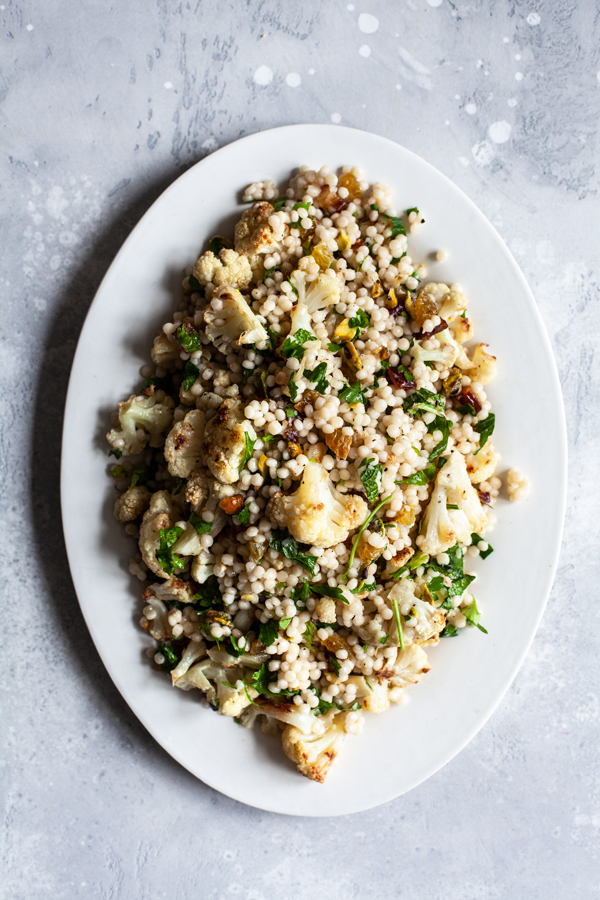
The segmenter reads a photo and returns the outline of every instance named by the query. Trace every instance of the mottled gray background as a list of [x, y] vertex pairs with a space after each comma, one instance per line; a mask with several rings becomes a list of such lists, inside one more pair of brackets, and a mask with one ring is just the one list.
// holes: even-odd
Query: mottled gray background
[[[598, 128], [600, 80], [598, 4], [592, 0], [370, 0], [355, 3], [277, 0], [130, 0], [118, 4], [98, 0], [2, 2], [2, 339], [1, 369], [2, 447], [2, 704], [4, 827], [0, 895], [8, 900], [92, 898], [180, 898], [265, 900], [358, 898], [446, 900], [598, 898], [600, 812], [598, 742], [598, 382]], [[383, 134], [411, 148], [451, 177], [486, 213], [514, 252], [536, 295], [560, 368], [569, 427], [571, 477], [566, 529], [558, 576], [540, 632], [515, 683], [491, 721], [453, 762], [409, 795], [367, 813], [331, 820], [295, 819], [259, 812], [216, 794], [174, 763], [138, 724], [103, 670], [81, 617], [69, 575], [61, 532], [58, 487], [61, 418], [70, 365], [81, 324], [99, 282], [124, 238], [155, 198], [182, 171], [209, 152], [243, 135], [279, 124], [334, 121]]]

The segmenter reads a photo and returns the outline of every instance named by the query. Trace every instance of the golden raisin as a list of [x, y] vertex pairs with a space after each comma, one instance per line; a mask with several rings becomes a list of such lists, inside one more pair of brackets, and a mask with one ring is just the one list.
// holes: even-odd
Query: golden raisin
[[355, 175], [351, 172], [348, 172], [341, 176], [338, 182], [338, 188], [345, 188], [348, 192], [348, 200], [354, 200], [362, 196], [362, 191], [360, 189], [359, 182]]
[[329, 269], [334, 260], [334, 256], [324, 243], [319, 243], [312, 251], [311, 256], [318, 264], [321, 270], [325, 270]]
[[331, 652], [335, 653], [340, 650], [350, 650], [346, 640], [335, 633], [331, 633], [323, 642], [323, 645]]
[[302, 454], [302, 449], [299, 444], [293, 442], [289, 442], [287, 448], [289, 453], [292, 458], [295, 458]]
[[428, 319], [437, 314], [437, 306], [431, 295], [421, 290], [412, 306], [410, 313], [411, 317], [422, 327], [424, 322]]
[[344, 434], [342, 428], [338, 428], [332, 433], [325, 435], [325, 442], [329, 448], [335, 452], [337, 459], [345, 460], [347, 457], [353, 440], [352, 436]]

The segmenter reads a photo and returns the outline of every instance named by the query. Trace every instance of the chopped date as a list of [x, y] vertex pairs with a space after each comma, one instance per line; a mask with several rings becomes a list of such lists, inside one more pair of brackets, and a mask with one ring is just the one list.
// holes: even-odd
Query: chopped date
[[349, 199], [340, 197], [336, 191], [332, 191], [328, 185], [324, 185], [316, 198], [316, 204], [329, 213], [333, 213], [340, 212], [348, 207], [349, 203]]
[[437, 324], [431, 331], [427, 332], [421, 331], [414, 336], [419, 339], [428, 338], [447, 329], [449, 324], [442, 318], [438, 326]]
[[475, 393], [467, 387], [462, 389], [462, 390], [457, 399], [460, 406], [466, 407], [470, 407], [474, 410], [476, 414], [480, 412], [482, 408], [481, 402]]
[[288, 422], [282, 434], [283, 439], [289, 442], [298, 443], [300, 439], [300, 435], [296, 428]]
[[486, 491], [477, 491], [478, 496], [481, 503], [485, 505], [489, 505], [491, 501], [491, 497], [490, 492]]
[[403, 371], [398, 367], [390, 367], [386, 370], [386, 374], [389, 380], [394, 387], [402, 389], [409, 389], [414, 387], [415, 385], [414, 379], [409, 381]]

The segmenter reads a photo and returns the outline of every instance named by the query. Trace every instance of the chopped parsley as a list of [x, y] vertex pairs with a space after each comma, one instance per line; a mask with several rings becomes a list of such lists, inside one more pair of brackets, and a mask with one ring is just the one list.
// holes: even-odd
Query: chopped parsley
[[409, 216], [410, 214], [414, 212], [417, 215], [419, 215], [419, 210], [417, 207], [413, 207], [406, 210], [406, 215]]
[[388, 220], [392, 231], [391, 232], [390, 240], [394, 239], [400, 235], [406, 235], [406, 230], [403, 219], [400, 217], [395, 217], [384, 213], [384, 215]]
[[314, 576], [317, 557], [309, 555], [300, 550], [296, 541], [288, 532], [281, 530], [276, 530], [271, 533], [269, 546], [286, 557], [295, 561]]
[[366, 406], [366, 400], [359, 381], [357, 381], [353, 384], [347, 384], [338, 394], [339, 399], [351, 405], [362, 403]]
[[269, 269], [265, 271], [262, 281], [265, 282], [266, 278], [272, 276], [275, 272], [280, 270], [280, 266], [274, 266]]
[[192, 386], [195, 382], [199, 374], [199, 369], [192, 361], [187, 359], [184, 370], [184, 377], [182, 383], [182, 387], [185, 392], [189, 391]]
[[180, 325], [176, 332], [176, 336], [179, 343], [187, 352], [192, 353], [201, 350], [201, 341], [199, 333], [190, 325], [185, 323]]
[[159, 652], [163, 655], [164, 659], [161, 667], [164, 672], [171, 672], [176, 667], [179, 662], [179, 657], [173, 648], [173, 647], [168, 644], [162, 644]]
[[181, 527], [175, 526], [170, 529], [160, 529], [159, 545], [159, 549], [155, 551], [155, 557], [161, 567], [166, 574], [170, 575], [183, 569], [185, 564], [183, 558], [173, 552], [172, 548], [184, 530]]
[[326, 374], [327, 370], [327, 362], [321, 362], [312, 370], [305, 369], [303, 375], [312, 382], [316, 382], [315, 387], [319, 393], [324, 394], [329, 384]]
[[[274, 200], [270, 202], [276, 212], [280, 211], [286, 202], [288, 198], [286, 197], [281, 197]], [[255, 201], [250, 201], [253, 202]]]
[[116, 458], [116, 459], [120, 459], [122, 456], [122, 452], [120, 449], [112, 448], [112, 449], [108, 451], [108, 456], [112, 456]]
[[288, 388], [290, 395], [291, 400], [294, 401], [297, 399], [298, 393], [298, 388], [296, 384], [294, 378], [295, 374], [293, 371], [288, 382]]
[[348, 599], [344, 596], [342, 589], [338, 587], [333, 587], [326, 585], [311, 584], [310, 588], [313, 593], [332, 598], [347, 604], [349, 603]]
[[460, 611], [465, 617], [467, 621], [467, 626], [472, 627], [476, 627], [485, 634], [489, 633], [480, 623], [481, 616], [474, 598], [469, 605], [460, 609]]
[[200, 588], [198, 592], [193, 595], [193, 600], [195, 604], [204, 609], [216, 609], [223, 608], [222, 594], [216, 576], [211, 575], [207, 580]]
[[240, 468], [242, 471], [252, 456], [255, 444], [256, 444], [256, 439], [252, 439], [246, 431], [244, 435], [245, 445], [244, 450], [244, 454]]
[[350, 319], [348, 323], [349, 328], [356, 328], [357, 330], [354, 339], [358, 338], [360, 335], [362, 330], [369, 327], [371, 321], [370, 316], [366, 311], [361, 308], [359, 308], [355, 316]]
[[447, 624], [443, 630], [439, 634], [440, 638], [451, 637], [458, 636], [458, 630], [455, 626], [451, 624]]
[[487, 442], [487, 441], [494, 431], [495, 425], [495, 414], [490, 412], [485, 419], [476, 423], [473, 427], [475, 431], [479, 433], [480, 437], [480, 447], [475, 451], [474, 455], [477, 455]]
[[265, 623], [261, 624], [259, 634], [259, 639], [264, 646], [268, 647], [275, 642], [278, 636], [279, 630], [278, 624], [275, 620], [271, 619]]
[[236, 515], [242, 525], [246, 525], [249, 523], [250, 509], [250, 503], [247, 503]]
[[[482, 542], [487, 543], [486, 539], [477, 534], [472, 534], [471, 536], [473, 544], [477, 546]], [[488, 544], [488, 548], [485, 550], [480, 550], [480, 557], [485, 560], [493, 551], [493, 547]]]
[[206, 522], [199, 516], [194, 512], [192, 511], [189, 518], [189, 522], [195, 529], [199, 535], [207, 534], [211, 531], [212, 523]]
[[310, 587], [308, 579], [304, 578], [301, 584], [296, 585], [292, 590], [290, 598], [299, 609], [305, 608], [307, 600], [310, 594]]
[[452, 423], [445, 416], [445, 402], [442, 396], [424, 388], [420, 388], [404, 400], [403, 405], [404, 412], [409, 412], [414, 416], [421, 416], [426, 413], [432, 414], [436, 417], [426, 426], [429, 434], [439, 430], [442, 435], [441, 439], [434, 447], [428, 456], [431, 463], [446, 450]]
[[282, 355], [287, 359], [292, 357], [300, 361], [304, 354], [304, 344], [308, 342], [317, 341], [316, 336], [310, 331], [300, 328], [291, 336], [287, 336], [281, 349]]
[[282, 618], [279, 622], [279, 625], [280, 629], [284, 630], [288, 627], [291, 622], [293, 617], [284, 617], [286, 618]]
[[221, 250], [227, 246], [227, 241], [223, 237], [219, 235], [215, 235], [209, 242], [209, 250], [216, 256], [218, 256]]
[[328, 344], [328, 350], [331, 352], [335, 353], [339, 351], [343, 348], [343, 344], [335, 343], [332, 342]]
[[365, 492], [370, 503], [374, 503], [378, 498], [383, 476], [383, 465], [372, 458], [367, 460], [364, 458], [359, 467], [359, 471], [361, 481], [365, 489]]
[[198, 280], [194, 275], [190, 275], [188, 279], [188, 285], [189, 289], [193, 292], [204, 294], [204, 288]]
[[304, 643], [312, 653], [313, 650], [313, 642], [315, 627], [315, 623], [310, 620], [306, 624], [304, 634], [303, 632], [302, 639], [303, 643]]

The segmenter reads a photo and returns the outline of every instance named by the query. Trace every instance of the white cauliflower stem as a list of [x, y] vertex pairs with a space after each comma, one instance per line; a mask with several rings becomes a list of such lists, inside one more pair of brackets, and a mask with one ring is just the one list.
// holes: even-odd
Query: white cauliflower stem
[[158, 403], [153, 396], [133, 395], [126, 401], [119, 403], [118, 412], [121, 429], [112, 429], [107, 435], [107, 440], [115, 449], [119, 449], [124, 456], [140, 453], [149, 442], [151, 447], [159, 447], [163, 444], [162, 434], [170, 426], [173, 416], [174, 401], [168, 397]]
[[305, 272], [297, 270], [290, 275], [290, 280], [298, 294], [298, 300], [291, 314], [291, 334], [296, 333], [299, 329], [312, 330], [312, 315], [316, 312], [339, 302], [340, 298], [340, 287], [335, 275], [332, 270], [319, 274], [316, 280], [307, 285]]
[[[470, 481], [464, 456], [458, 451], [453, 450], [446, 464], [440, 470], [436, 478], [434, 489], [424, 515], [423, 530], [424, 539], [421, 545], [421, 551], [431, 555], [443, 552], [458, 542], [467, 542], [472, 532], [479, 533], [487, 527], [487, 518], [475, 490]], [[448, 509], [447, 505], [458, 506], [458, 509]]]
[[215, 292], [211, 304], [204, 313], [205, 330], [207, 336], [220, 351], [228, 353], [233, 345], [260, 344], [268, 340], [268, 334], [264, 327], [264, 319], [254, 313], [240, 292], [234, 288], [228, 287]]
[[319, 463], [309, 462], [305, 468], [300, 486], [294, 493], [287, 495], [277, 492], [270, 500], [266, 512], [281, 528], [287, 528], [294, 538], [298, 541], [320, 547], [327, 548], [346, 540], [350, 532], [364, 523], [369, 511], [368, 505], [362, 498], [354, 495], [342, 495], [334, 487], [329, 478], [327, 470]]

